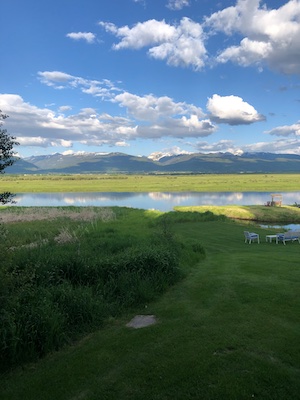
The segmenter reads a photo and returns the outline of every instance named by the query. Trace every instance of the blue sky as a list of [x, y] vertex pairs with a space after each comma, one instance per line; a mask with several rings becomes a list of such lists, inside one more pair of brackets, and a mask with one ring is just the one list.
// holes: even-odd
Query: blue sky
[[2, 2], [0, 32], [1, 42], [0, 109], [10, 117], [5, 121], [5, 127], [11, 135], [16, 136], [20, 144], [16, 149], [22, 157], [55, 153], [100, 152], [123, 152], [128, 154], [149, 156], [154, 153], [232, 152], [236, 154], [257, 151], [300, 154], [300, 1], [220, 0], [65, 0], [59, 1], [39, 0], [11, 0]]

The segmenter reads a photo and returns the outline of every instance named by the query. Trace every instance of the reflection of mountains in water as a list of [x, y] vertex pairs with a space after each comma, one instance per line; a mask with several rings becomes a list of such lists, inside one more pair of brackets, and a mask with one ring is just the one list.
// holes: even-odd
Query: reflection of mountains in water
[[138, 193], [130, 192], [95, 192], [88, 193], [90, 192], [76, 193], [71, 192], [67, 193], [33, 193], [19, 194], [13, 199], [16, 201], [22, 201], [22, 199], [26, 197], [29, 198], [42, 200], [46, 201], [50, 203], [51, 201], [56, 202], [64, 202], [68, 204], [96, 202], [107, 201], [120, 200], [138, 196]]
[[183, 201], [192, 197], [193, 197], [193, 193], [191, 192], [186, 193], [182, 192], [184, 193], [157, 192], [151, 192], [149, 193], [148, 194], [149, 198], [153, 199], [154, 201], [163, 200], [167, 201], [171, 201], [175, 199], [178, 201]]

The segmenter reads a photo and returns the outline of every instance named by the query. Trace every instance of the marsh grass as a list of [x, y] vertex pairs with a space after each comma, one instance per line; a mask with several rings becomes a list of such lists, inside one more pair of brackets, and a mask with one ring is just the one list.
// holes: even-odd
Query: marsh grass
[[5, 223], [17, 222], [44, 221], [55, 220], [65, 218], [72, 221], [94, 221], [92, 220], [111, 221], [117, 218], [112, 208], [90, 207], [5, 207], [0, 210], [0, 222]]
[[69, 232], [71, 231], [67, 228], [62, 228], [57, 236], [55, 236], [54, 240], [59, 244], [72, 243], [78, 241], [78, 238], [76, 232]]

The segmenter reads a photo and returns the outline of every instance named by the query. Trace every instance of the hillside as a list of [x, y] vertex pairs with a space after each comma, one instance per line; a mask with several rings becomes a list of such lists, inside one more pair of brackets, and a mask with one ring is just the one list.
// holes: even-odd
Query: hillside
[[200, 153], [172, 155], [163, 156], [157, 160], [150, 157], [141, 157], [129, 155], [122, 153], [111, 153], [107, 154], [95, 153], [64, 155], [57, 153], [56, 154], [43, 156], [34, 156], [24, 159], [20, 159], [11, 167], [7, 168], [6, 172], [12, 174], [46, 174], [53, 173], [70, 174], [101, 173], [211, 173], [299, 173], [300, 169], [300, 156], [291, 154], [255, 153], [245, 153], [241, 155], [236, 155], [229, 153], [212, 153], [208, 154]]

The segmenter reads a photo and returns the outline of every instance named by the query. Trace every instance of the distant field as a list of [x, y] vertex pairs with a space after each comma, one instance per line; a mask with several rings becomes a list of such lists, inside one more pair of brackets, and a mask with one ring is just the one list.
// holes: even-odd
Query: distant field
[[168, 191], [172, 192], [191, 191], [203, 192], [226, 191], [238, 191], [242, 192], [255, 191], [261, 192], [266, 191], [274, 191], [279, 192], [300, 190], [300, 174], [240, 174], [232, 175], [228, 174], [220, 175], [123, 175], [102, 175], [97, 175], [3, 175], [0, 179], [0, 192], [7, 191], [15, 193], [38, 192], [42, 193], [49, 192], [157, 192]]

